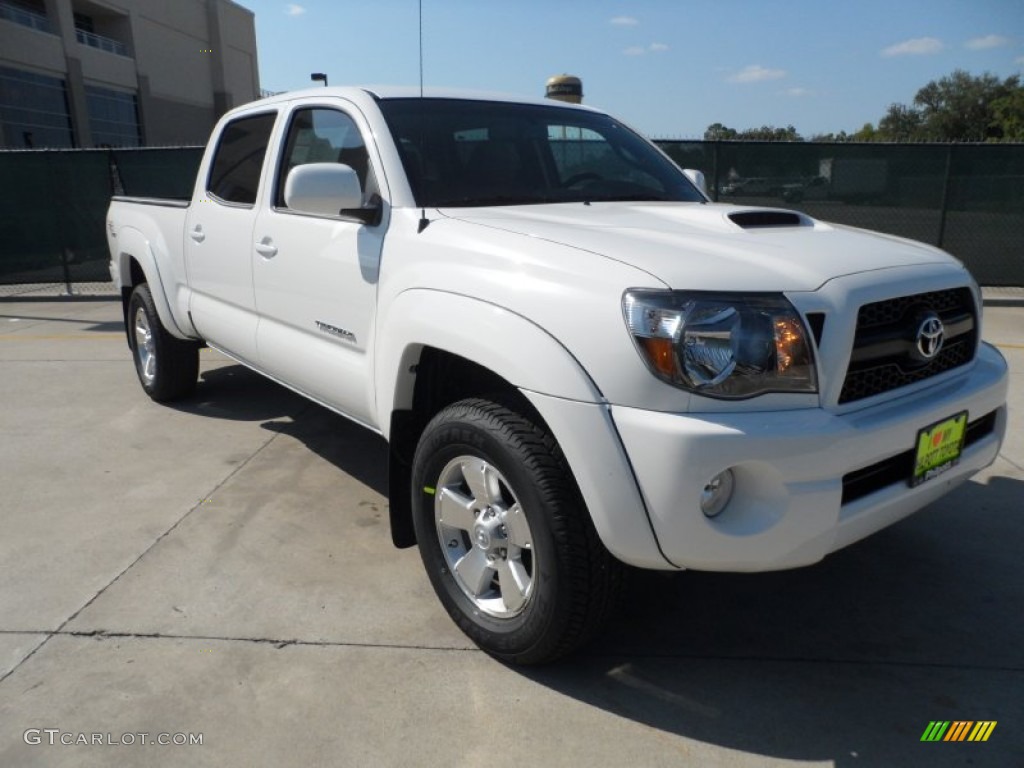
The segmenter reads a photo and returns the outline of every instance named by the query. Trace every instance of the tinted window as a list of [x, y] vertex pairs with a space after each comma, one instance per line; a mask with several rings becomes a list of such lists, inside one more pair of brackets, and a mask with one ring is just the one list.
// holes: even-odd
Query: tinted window
[[641, 137], [607, 115], [586, 110], [555, 106], [446, 99], [389, 99], [379, 103], [393, 135], [418, 205], [435, 206], [467, 206], [623, 200], [704, 202], [704, 198], [675, 165]]
[[223, 201], [251, 205], [256, 201], [262, 166], [272, 128], [276, 117], [276, 113], [267, 113], [238, 119], [228, 124], [221, 134], [211, 168], [207, 185], [209, 194]]
[[94, 145], [100, 147], [140, 146], [140, 135], [136, 95], [95, 86], [87, 85], [85, 87], [91, 134]]
[[0, 128], [3, 132], [0, 147], [70, 147], [74, 145], [64, 80], [0, 66]]
[[290, 124], [276, 184], [275, 206], [285, 208], [284, 188], [288, 173], [295, 167], [311, 163], [341, 163], [349, 166], [357, 172], [365, 200], [377, 191], [372, 171], [369, 166], [368, 153], [357, 125], [348, 115], [337, 110], [324, 108], [308, 108], [295, 111]]

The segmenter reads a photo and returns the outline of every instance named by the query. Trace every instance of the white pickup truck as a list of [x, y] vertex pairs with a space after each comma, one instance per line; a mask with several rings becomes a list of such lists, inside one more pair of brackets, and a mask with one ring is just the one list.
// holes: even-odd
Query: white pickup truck
[[1006, 429], [1006, 365], [997, 350], [981, 341], [980, 291], [962, 264], [940, 250], [918, 243], [817, 221], [792, 211], [712, 204], [695, 172], [681, 171], [653, 145], [609, 115], [587, 107], [457, 92], [325, 88], [281, 95], [232, 110], [215, 126], [190, 203], [115, 197], [107, 219], [112, 276], [122, 293], [128, 338], [142, 387], [157, 402], [188, 396], [196, 386], [199, 346], [206, 345], [384, 436], [390, 443], [390, 518], [395, 545], [418, 545], [432, 585], [452, 618], [482, 649], [504, 660], [536, 664], [559, 657], [594, 636], [620, 595], [624, 565], [670, 570], [762, 571], [808, 565], [924, 507], [994, 460]]

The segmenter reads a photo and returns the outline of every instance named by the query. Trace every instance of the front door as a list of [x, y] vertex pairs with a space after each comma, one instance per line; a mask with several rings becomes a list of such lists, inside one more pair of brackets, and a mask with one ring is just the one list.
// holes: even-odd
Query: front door
[[288, 209], [283, 192], [288, 171], [297, 166], [318, 161], [349, 164], [359, 174], [365, 201], [379, 193], [373, 166], [362, 137], [366, 126], [358, 110], [324, 105], [298, 108], [290, 114], [287, 134], [278, 161], [271, 203], [263, 206], [254, 230], [255, 251], [253, 272], [256, 304], [260, 317], [257, 335], [261, 367], [274, 377], [363, 423], [375, 426], [371, 362], [369, 355], [384, 225], [373, 226], [339, 216], [310, 215]]

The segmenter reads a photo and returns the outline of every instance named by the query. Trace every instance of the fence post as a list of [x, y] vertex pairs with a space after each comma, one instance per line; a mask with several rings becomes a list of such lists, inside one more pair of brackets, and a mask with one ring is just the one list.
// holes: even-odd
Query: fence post
[[73, 252], [68, 246], [62, 249], [62, 266], [66, 293], [69, 297], [73, 295], [69, 265], [73, 257]]
[[712, 200], [717, 203], [719, 200], [719, 151], [720, 141], [716, 139], [712, 144], [712, 173], [713, 177], [711, 186], [712, 196]]
[[937, 242], [937, 246], [942, 248], [944, 244], [950, 189], [952, 158], [954, 145], [950, 142], [947, 146], [946, 160], [942, 192], [942, 197]]

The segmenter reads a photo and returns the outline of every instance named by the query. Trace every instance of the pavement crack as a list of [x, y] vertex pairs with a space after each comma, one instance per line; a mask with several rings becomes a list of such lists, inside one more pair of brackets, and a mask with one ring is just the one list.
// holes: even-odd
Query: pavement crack
[[[174, 531], [194, 512], [204, 504], [200, 500], [187, 511], [112, 579], [71, 615], [63, 621], [57, 629], [44, 632], [47, 636], [29, 653], [4, 674], [0, 678], [0, 685], [28, 661], [56, 635], [74, 635], [75, 633], [64, 631], [66, 627], [116, 583], [169, 535]], [[203, 499], [210, 498], [248, 465], [257, 456], [262, 453], [281, 433], [273, 433], [268, 439], [210, 490], [202, 495]], [[78, 633], [82, 636], [112, 637], [117, 635], [99, 630]]]
[[[860, 659], [845, 657], [828, 657], [744, 656], [701, 654], [617, 653], [611, 651], [582, 653], [580, 658], [603, 659], [658, 660], [684, 662], [733, 662], [783, 664], [832, 665], [943, 670], [1019, 674], [1024, 674], [1024, 666], [975, 664], [905, 660]], [[87, 631], [59, 630], [47, 634], [54, 636], [108, 640], [124, 639], [135, 640], [163, 640], [238, 643], [267, 646], [280, 650], [292, 647], [325, 648], [342, 648], [470, 653], [483, 653], [477, 648], [430, 645], [332, 640], [306, 640], [297, 638], [287, 639], [269, 637], [187, 634], [163, 632], [136, 632], [99, 629]], [[45, 632], [26, 630], [9, 631], [0, 630], [0, 635], [41, 634]]]
[[1023, 467], [1015, 461], [1010, 459], [1005, 453], [1001, 452], [997, 455], [1009, 464], [1015, 468], [1019, 471], [1024, 472], [1024, 467]]
[[468, 652], [480, 653], [479, 649], [472, 647], [455, 647], [418, 644], [378, 643], [370, 642], [288, 639], [265, 637], [183, 634], [160, 632], [145, 632], [115, 631], [103, 629], [85, 630], [72, 630], [61, 629], [49, 632], [23, 630], [11, 631], [0, 630], [0, 636], [7, 634], [47, 634], [52, 637], [90, 638], [100, 640], [129, 639], [134, 640], [178, 640], [182, 641], [244, 643], [248, 644], [270, 646], [278, 650], [294, 647], [356, 648], [371, 648], [391, 650], [414, 650]]

